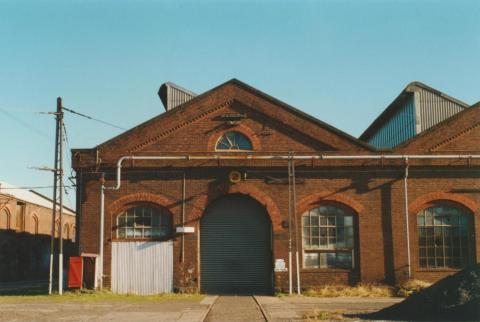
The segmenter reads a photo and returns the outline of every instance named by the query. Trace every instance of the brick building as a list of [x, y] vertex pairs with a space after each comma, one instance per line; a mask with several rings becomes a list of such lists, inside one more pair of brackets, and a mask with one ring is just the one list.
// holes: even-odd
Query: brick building
[[[232, 80], [198, 96], [168, 82], [159, 91], [166, 112], [92, 149], [73, 149], [72, 160], [77, 179], [77, 205], [80, 251], [86, 253], [103, 253], [103, 284], [117, 292], [155, 293], [176, 290], [196, 290], [208, 293], [270, 293], [274, 290], [300, 287], [304, 289], [329, 283], [386, 282], [391, 283], [411, 277], [434, 281], [478, 261], [480, 257], [480, 169], [480, 103], [470, 107], [420, 83], [411, 83], [364, 136], [366, 141], [385, 128], [384, 124], [406, 106], [404, 98], [414, 92], [427, 91], [432, 98], [422, 101], [412, 94], [417, 105], [412, 109], [442, 108], [445, 98], [455, 111], [421, 130], [394, 142], [390, 148], [376, 148], [300, 111], [237, 80]], [[408, 127], [417, 119], [405, 117], [389, 130]], [[104, 200], [103, 250], [100, 246], [102, 195]]]
[[[50, 242], [53, 204], [50, 199], [32, 190], [23, 189], [4, 182], [0, 182], [0, 282], [8, 282], [21, 280], [48, 279], [50, 251]], [[64, 240], [66, 259], [73, 250], [76, 227], [74, 211], [65, 207], [62, 223], [62, 236]], [[55, 244], [58, 245], [59, 225], [58, 218], [55, 233]]]

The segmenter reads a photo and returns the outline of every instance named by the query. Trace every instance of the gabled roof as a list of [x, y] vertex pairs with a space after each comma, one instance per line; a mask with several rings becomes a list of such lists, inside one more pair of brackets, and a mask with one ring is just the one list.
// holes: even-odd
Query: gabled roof
[[415, 89], [423, 89], [427, 91], [438, 95], [445, 99], [454, 103], [464, 108], [468, 108], [468, 104], [450, 96], [429, 86], [417, 81], [415, 81], [408, 84], [402, 91], [374, 121], [370, 125], [359, 137], [360, 140], [367, 141], [381, 126], [383, 124], [401, 108], [402, 104]]
[[[5, 195], [13, 197], [18, 200], [33, 204], [44, 207], [49, 209], [53, 209], [53, 201], [49, 198], [33, 190], [28, 189], [24, 189], [13, 185], [3, 181], [0, 181], [0, 195]], [[70, 215], [75, 216], [75, 212], [71, 209], [64, 206], [64, 213]], [[59, 208], [57, 204], [58, 210]]]
[[[187, 102], [180, 105], [130, 129], [123, 133], [97, 146], [97, 149], [102, 149], [112, 143], [127, 137], [135, 132], [163, 119], [176, 114], [180, 114], [197, 102], [209, 96], [214, 94], [221, 89], [229, 85], [233, 85], [243, 89], [290, 112], [298, 117], [305, 119], [321, 127], [330, 131], [343, 138], [351, 143], [369, 151], [375, 151], [374, 147], [314, 117], [298, 109], [275, 98], [259, 90], [236, 79], [232, 79], [216, 87], [193, 98]], [[226, 96], [225, 101], [230, 100]]]

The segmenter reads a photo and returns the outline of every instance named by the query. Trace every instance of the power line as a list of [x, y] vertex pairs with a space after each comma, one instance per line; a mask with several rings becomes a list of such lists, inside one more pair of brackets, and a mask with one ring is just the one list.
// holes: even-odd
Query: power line
[[[5, 190], [22, 190], [39, 189], [43, 189], [52, 188], [55, 186], [32, 186], [30, 187], [0, 187], [0, 191]], [[69, 188], [70, 189], [74, 187], [73, 185], [68, 185], [70, 186], [65, 186], [65, 188]]]
[[91, 120], [99, 122], [109, 126], [117, 128], [117, 129], [126, 130], [125, 128], [118, 126], [112, 123], [95, 118], [91, 116], [80, 113], [68, 108], [64, 107], [63, 108], [63, 109], [73, 114], [75, 114]]

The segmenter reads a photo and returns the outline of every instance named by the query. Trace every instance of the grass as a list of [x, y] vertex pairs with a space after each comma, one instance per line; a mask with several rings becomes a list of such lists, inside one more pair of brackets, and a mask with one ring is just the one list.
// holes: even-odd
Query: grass
[[432, 284], [430, 283], [419, 280], [412, 279], [398, 284], [394, 287], [382, 284], [359, 284], [355, 286], [337, 285], [327, 285], [320, 287], [309, 289], [302, 294], [306, 296], [317, 297], [406, 297], [419, 292]]
[[316, 310], [311, 313], [304, 314], [302, 317], [303, 320], [308, 321], [342, 321], [347, 320], [349, 319], [345, 317], [342, 312], [338, 311], [322, 311]]
[[414, 279], [410, 279], [412, 280], [407, 280], [406, 282], [398, 284], [395, 287], [395, 292], [397, 296], [403, 297], [407, 297], [414, 294], [418, 293], [425, 288], [426, 288], [432, 285], [432, 283]]
[[360, 284], [356, 286], [334, 285], [324, 285], [326, 286], [310, 289], [302, 293], [306, 296], [317, 297], [390, 297], [395, 296], [394, 288], [390, 286], [373, 284]]
[[133, 302], [156, 301], [187, 300], [201, 300], [204, 296], [200, 294], [188, 294], [170, 293], [154, 295], [145, 295], [147, 296], [130, 294], [116, 294], [106, 291], [66, 291], [63, 295], [55, 294], [51, 295], [43, 294], [37, 294], [33, 295], [29, 294], [23, 295], [0, 295], [0, 302], [33, 301], [63, 302], [70, 301], [86, 302], [107, 301], [124, 301]]

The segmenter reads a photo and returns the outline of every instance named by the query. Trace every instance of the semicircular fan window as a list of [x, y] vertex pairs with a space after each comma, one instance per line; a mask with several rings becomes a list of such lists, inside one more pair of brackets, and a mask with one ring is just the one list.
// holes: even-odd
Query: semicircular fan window
[[222, 135], [217, 142], [216, 146], [216, 150], [253, 150], [252, 144], [250, 140], [243, 134], [239, 132], [235, 132], [231, 131], [232, 132], [227, 132]]

